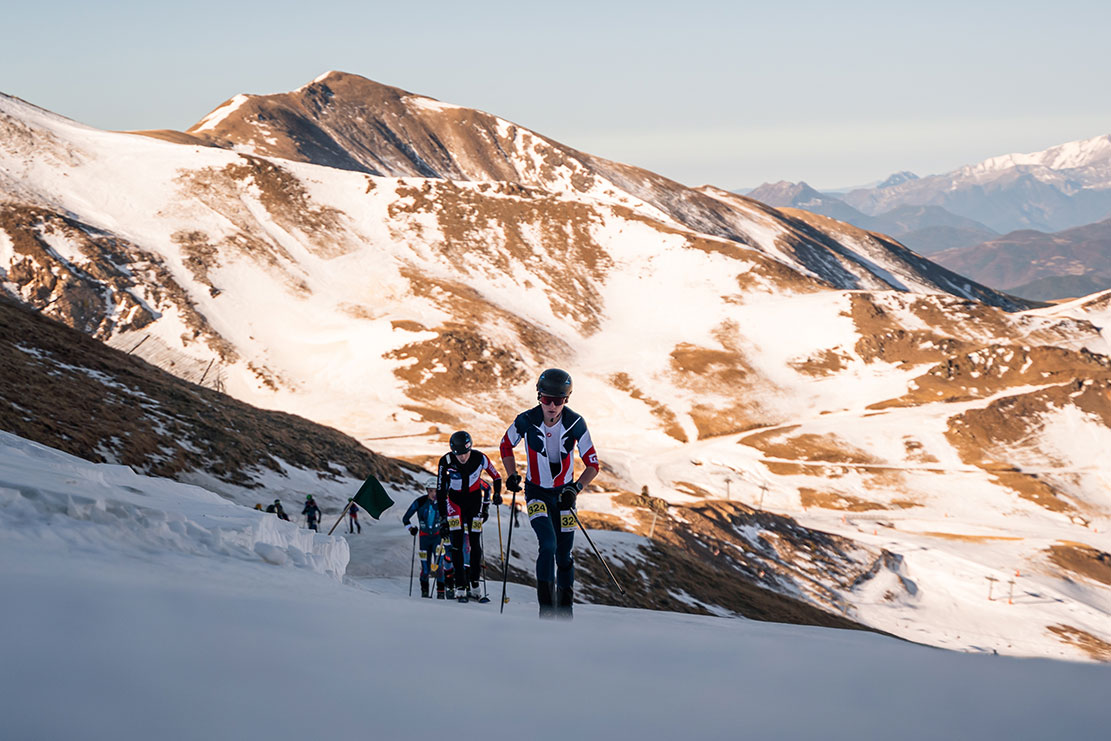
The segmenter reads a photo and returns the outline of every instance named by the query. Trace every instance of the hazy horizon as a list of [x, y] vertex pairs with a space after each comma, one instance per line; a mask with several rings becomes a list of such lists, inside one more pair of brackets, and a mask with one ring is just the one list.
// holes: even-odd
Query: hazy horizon
[[322, 0], [307, 17], [302, 5], [288, 2], [194, 3], [187, 14], [166, 17], [164, 9], [137, 1], [91, 5], [65, 0], [48, 6], [18, 7], [5, 12], [11, 27], [50, 32], [14, 34], [0, 50], [0, 90], [94, 127], [109, 129], [187, 128], [228, 98], [239, 93], [270, 94], [298, 88], [327, 70], [338, 69], [456, 104], [486, 110], [592, 154], [644, 167], [690, 185], [712, 184], [734, 190], [780, 180], [805, 181], [819, 189], [834, 189], [878, 181], [899, 170], [930, 175], [1010, 152], [1028, 152], [1111, 132], [1111, 103], [1100, 91], [1111, 53], [1102, 36], [1111, 22], [1111, 6], [1073, 0], [1057, 4], [986, 2], [974, 7], [946, 0], [925, 7], [868, 1], [832, 5], [803, 1], [788, 8], [695, 2], [676, 7], [661, 3], [565, 3], [558, 13], [501, 1], [457, 6], [432, 2], [415, 15], [401, 6]]

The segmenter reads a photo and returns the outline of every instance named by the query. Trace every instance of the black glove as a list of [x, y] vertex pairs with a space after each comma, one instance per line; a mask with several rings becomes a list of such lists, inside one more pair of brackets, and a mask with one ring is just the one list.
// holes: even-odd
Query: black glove
[[495, 506], [499, 506], [503, 504], [503, 500], [500, 493], [494, 493], [492, 498], [492, 502]]
[[506, 478], [506, 488], [512, 492], [521, 492], [521, 477], [519, 473], [513, 473]]
[[441, 537], [450, 537], [450, 526], [446, 520], [441, 523], [439, 531]]
[[577, 482], [573, 482], [566, 485], [560, 490], [560, 510], [567, 510], [574, 509], [576, 504], [577, 494], [582, 489], [582, 485]]
[[410, 535], [416, 536], [418, 532], [418, 528], [415, 526], [411, 526], [410, 525], [409, 530]]
[[482, 522], [487, 522], [489, 515], [489, 505], [484, 503], [481, 509], [481, 518]]

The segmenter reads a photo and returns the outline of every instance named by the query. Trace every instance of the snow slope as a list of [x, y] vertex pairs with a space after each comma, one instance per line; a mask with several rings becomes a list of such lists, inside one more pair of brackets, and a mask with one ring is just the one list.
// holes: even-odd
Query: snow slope
[[[401, 739], [419, 737], [658, 739], [721, 738], [932, 739], [936, 738], [1097, 739], [1105, 737], [1107, 666], [940, 652], [876, 634], [578, 605], [574, 623], [539, 623], [527, 591], [514, 588], [503, 616], [493, 603], [463, 605], [407, 598], [405, 572], [368, 580], [336, 577], [349, 552], [344, 538], [313, 535], [190, 486], [137, 476], [113, 466], [93, 465], [0, 432], [0, 648], [0, 710], [6, 738], [163, 739], [233, 738], [288, 739], [312, 737]], [[409, 544], [392, 511], [352, 541]]]

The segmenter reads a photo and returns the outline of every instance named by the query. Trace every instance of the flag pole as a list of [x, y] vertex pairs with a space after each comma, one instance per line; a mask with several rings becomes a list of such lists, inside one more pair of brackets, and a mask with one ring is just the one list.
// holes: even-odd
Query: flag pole
[[347, 504], [343, 509], [339, 517], [336, 522], [329, 531], [328, 534], [330, 536], [346, 514], [349, 508], [354, 505], [354, 500], [349, 500]]

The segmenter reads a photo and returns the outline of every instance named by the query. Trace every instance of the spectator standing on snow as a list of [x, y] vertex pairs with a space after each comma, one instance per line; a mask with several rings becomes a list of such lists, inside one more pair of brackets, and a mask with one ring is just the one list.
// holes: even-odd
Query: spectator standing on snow
[[275, 499], [273, 503], [266, 508], [266, 512], [276, 514], [279, 519], [289, 521], [289, 518], [282, 507], [281, 503], [279, 499]]
[[320, 509], [310, 493], [306, 497], [306, 501], [301, 514], [306, 516], [308, 529], [318, 532], [318, 523], [322, 514]]
[[357, 528], [358, 533], [361, 534], [361, 526], [358, 520], [358, 507], [352, 502], [348, 506], [349, 524], [349, 534], [355, 533]]

